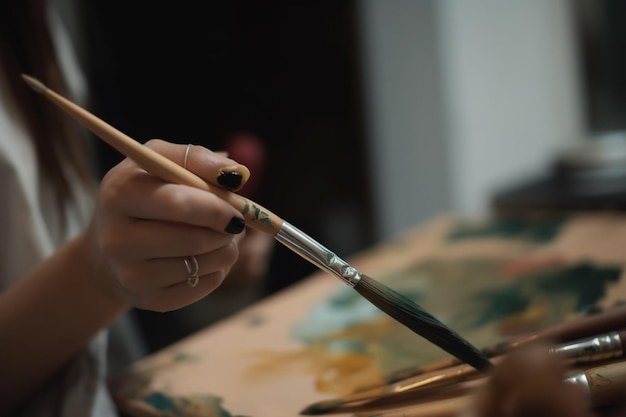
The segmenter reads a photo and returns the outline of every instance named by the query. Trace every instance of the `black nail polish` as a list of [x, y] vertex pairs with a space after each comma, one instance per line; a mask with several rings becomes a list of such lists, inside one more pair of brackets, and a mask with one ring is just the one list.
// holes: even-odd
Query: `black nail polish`
[[228, 233], [234, 234], [238, 234], [242, 232], [244, 230], [245, 226], [245, 222], [242, 218], [234, 217], [230, 220], [230, 221], [228, 225], [224, 230]]
[[242, 175], [238, 172], [234, 171], [220, 171], [217, 178], [217, 182], [221, 185], [227, 188], [232, 189], [238, 189], [241, 185], [243, 179]]

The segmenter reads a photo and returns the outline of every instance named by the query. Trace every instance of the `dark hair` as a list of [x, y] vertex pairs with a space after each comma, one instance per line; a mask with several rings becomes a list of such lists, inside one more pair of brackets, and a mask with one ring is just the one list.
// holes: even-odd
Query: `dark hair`
[[77, 175], [86, 185], [92, 184], [93, 178], [88, 162], [84, 133], [80, 127], [46, 99], [32, 91], [21, 78], [22, 73], [27, 74], [39, 79], [50, 88], [67, 97], [68, 91], [57, 61], [55, 50], [47, 20], [47, 0], [0, 0], [0, 68], [6, 79], [11, 93], [15, 99], [17, 108], [32, 136], [36, 150], [38, 161], [44, 175], [50, 179], [56, 193], [58, 203], [62, 205], [73, 198], [69, 175]]

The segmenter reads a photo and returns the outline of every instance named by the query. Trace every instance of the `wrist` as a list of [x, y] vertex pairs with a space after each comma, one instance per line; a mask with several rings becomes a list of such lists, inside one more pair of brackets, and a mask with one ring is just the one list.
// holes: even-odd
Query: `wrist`
[[104, 258], [102, 253], [99, 249], [96, 241], [92, 234], [92, 231], [88, 227], [69, 244], [74, 246], [77, 252], [76, 256], [80, 259], [84, 259], [85, 264], [86, 284], [92, 287], [91, 289], [95, 294], [104, 308], [111, 309], [111, 311], [119, 311], [120, 314], [131, 307], [128, 301], [123, 295], [116, 280], [113, 272]]

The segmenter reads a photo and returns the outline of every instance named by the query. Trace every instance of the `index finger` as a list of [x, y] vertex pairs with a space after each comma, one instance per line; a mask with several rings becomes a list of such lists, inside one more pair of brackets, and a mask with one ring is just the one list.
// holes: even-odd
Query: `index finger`
[[246, 183], [250, 176], [250, 172], [247, 167], [227, 157], [223, 153], [214, 152], [200, 145], [184, 145], [171, 143], [157, 139], [153, 139], [145, 144], [213, 185], [233, 191], [241, 189]]

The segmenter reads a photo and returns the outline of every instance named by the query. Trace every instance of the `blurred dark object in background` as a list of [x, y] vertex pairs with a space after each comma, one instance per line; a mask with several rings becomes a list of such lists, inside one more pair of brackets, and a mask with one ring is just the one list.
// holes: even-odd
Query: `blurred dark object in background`
[[[259, 141], [263, 165], [257, 182], [255, 167], [251, 167], [254, 199], [283, 218], [305, 231], [341, 256], [347, 256], [371, 244], [373, 236], [367, 157], [362, 116], [361, 74], [355, 1], [279, 0], [268, 2], [233, 0], [220, 2], [91, 0], [83, 3], [87, 70], [96, 113], [119, 129], [141, 142], [155, 137], [178, 143], [194, 143], [218, 151], [234, 145], [237, 152], [243, 149], [231, 141], [244, 135]], [[286, 288], [317, 269], [282, 246], [277, 244], [270, 266], [270, 273], [258, 295], [262, 297]], [[157, 350], [207, 323], [209, 318], [192, 328], [180, 319], [186, 312], [161, 314], [139, 311], [151, 349]], [[122, 158], [115, 151], [97, 143], [102, 173]], [[233, 301], [225, 315], [244, 305]], [[208, 307], [217, 311], [221, 308], [215, 303]]]
[[519, 214], [539, 212], [563, 212], [585, 210], [626, 210], [626, 130], [600, 133], [579, 146], [564, 153], [557, 159], [552, 171], [552, 175], [514, 187], [496, 194], [492, 204], [497, 214]]

